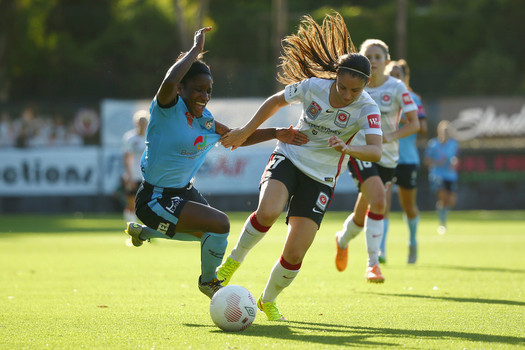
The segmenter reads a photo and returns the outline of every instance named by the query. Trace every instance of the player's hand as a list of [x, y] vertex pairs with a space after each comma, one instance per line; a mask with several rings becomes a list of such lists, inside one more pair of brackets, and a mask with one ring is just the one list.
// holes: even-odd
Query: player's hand
[[346, 153], [345, 152], [348, 148], [345, 142], [336, 136], [332, 136], [329, 140], [329, 146], [342, 153]]
[[291, 126], [288, 128], [277, 128], [276, 135], [277, 139], [282, 142], [300, 146], [309, 142], [309, 140], [307, 136]]
[[241, 128], [239, 129], [233, 129], [224, 135], [223, 135], [219, 141], [225, 148], [231, 148], [232, 151], [239, 147], [240, 146], [245, 142], [249, 135]]
[[201, 52], [202, 52], [204, 48], [205, 40], [205, 33], [209, 32], [212, 28], [213, 27], [205, 27], [196, 31], [194, 37], [194, 46], [198, 48], [200, 53]]

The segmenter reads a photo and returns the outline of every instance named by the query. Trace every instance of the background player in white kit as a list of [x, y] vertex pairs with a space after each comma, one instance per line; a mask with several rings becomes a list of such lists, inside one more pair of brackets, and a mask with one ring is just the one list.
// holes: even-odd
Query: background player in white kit
[[141, 158], [146, 146], [146, 132], [149, 120], [149, 112], [145, 110], [140, 110], [134, 113], [133, 118], [134, 128], [126, 132], [123, 136], [123, 163], [124, 171], [122, 177], [123, 188], [125, 193], [126, 199], [123, 215], [125, 221], [137, 221], [135, 214], [135, 199], [137, 190], [142, 180], [142, 173], [140, 167]]
[[[417, 205], [417, 179], [420, 162], [417, 144], [417, 139], [425, 136], [427, 131], [426, 118], [426, 114], [420, 96], [411, 89], [410, 84], [410, 70], [406, 61], [402, 59], [397, 61], [391, 61], [386, 68], [386, 73], [404, 82], [418, 108], [418, 118], [420, 125], [420, 129], [418, 132], [403, 138], [399, 139], [399, 158], [394, 177], [393, 184], [397, 185], [398, 199], [401, 207], [404, 213], [403, 217], [408, 227], [409, 235], [409, 252], [407, 262], [413, 265], [417, 260], [417, 231], [419, 220], [419, 209]], [[387, 208], [385, 212], [384, 231], [380, 248], [380, 254], [379, 259], [380, 263], [386, 263], [386, 241], [388, 230], [388, 215], [391, 206], [392, 192], [392, 185], [387, 188]], [[400, 125], [406, 123], [406, 117], [402, 114]]]
[[[217, 277], [225, 286], [250, 250], [263, 238], [288, 204], [287, 217], [288, 233], [282, 254], [273, 267], [267, 284], [257, 304], [270, 320], [284, 319], [277, 307], [275, 301], [280, 292], [292, 283], [298, 273], [305, 255], [313, 241], [332, 196], [338, 177], [344, 170], [349, 155], [367, 161], [378, 161], [381, 155], [382, 135], [378, 107], [364, 90], [369, 79], [370, 63], [366, 57], [356, 53], [343, 19], [338, 13], [333, 16], [326, 16], [321, 27], [308, 15], [303, 18], [297, 34], [286, 37], [283, 44], [285, 48], [282, 63], [284, 75], [277, 77], [280, 82], [288, 84], [285, 89], [268, 98], [252, 118], [243, 128], [234, 130], [222, 138], [222, 145], [236, 147], [261, 124], [283, 107], [291, 103], [302, 103], [303, 111], [296, 127], [309, 138], [310, 142], [301, 146], [291, 146], [279, 142], [266, 168], [261, 181], [259, 204], [257, 209], [246, 221], [239, 240], [229, 256], [217, 270]], [[366, 142], [362, 145], [348, 146], [351, 140], [359, 130], [364, 130]]]
[[[386, 193], [385, 186], [390, 186], [397, 164], [399, 153], [399, 146], [398, 139], [419, 131], [419, 124], [417, 114], [417, 107], [404, 83], [386, 74], [384, 69], [390, 60], [388, 47], [383, 41], [375, 39], [368, 39], [360, 46], [360, 53], [364, 55], [371, 61], [371, 81], [365, 89], [378, 105], [381, 111], [381, 125], [383, 132], [383, 151], [380, 162], [375, 163], [352, 158], [347, 164], [359, 190], [358, 197], [353, 211], [345, 221], [342, 230], [336, 233], [336, 268], [340, 271], [344, 271], [347, 265], [348, 243], [360, 233], [364, 226], [366, 237], [366, 243], [368, 254], [368, 259], [365, 277], [368, 282], [384, 283], [384, 277], [380, 271], [378, 258], [381, 240], [383, 235], [384, 215], [386, 207]], [[351, 144], [364, 144], [364, 136], [361, 131], [353, 140]], [[406, 115], [407, 123], [398, 129], [401, 113]]]

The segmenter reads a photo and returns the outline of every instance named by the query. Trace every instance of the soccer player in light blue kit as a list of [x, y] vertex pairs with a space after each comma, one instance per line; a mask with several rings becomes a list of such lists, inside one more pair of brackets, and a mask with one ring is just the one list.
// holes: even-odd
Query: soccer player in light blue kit
[[[416, 200], [417, 192], [417, 177], [420, 164], [419, 154], [416, 142], [418, 137], [427, 133], [426, 114], [419, 95], [412, 91], [410, 84], [410, 70], [406, 61], [402, 59], [397, 61], [391, 61], [386, 68], [386, 73], [404, 82], [414, 102], [417, 106], [417, 114], [420, 126], [418, 133], [412, 134], [403, 138], [399, 139], [399, 158], [394, 175], [393, 183], [397, 185], [399, 202], [404, 213], [403, 217], [408, 226], [409, 232], [409, 245], [408, 264], [414, 264], [417, 260], [417, 231], [419, 220], [419, 211]], [[392, 186], [387, 187], [387, 207], [385, 213], [383, 238], [381, 242], [379, 259], [380, 263], [386, 263], [386, 239], [388, 230], [389, 222], [387, 215], [390, 211], [392, 194]], [[407, 122], [405, 114], [402, 114], [400, 122], [400, 126]]]
[[[208, 205], [205, 199], [193, 185], [194, 176], [203, 163], [207, 154], [212, 148], [230, 129], [215, 120], [206, 106], [211, 96], [213, 80], [210, 69], [201, 59], [206, 34], [212, 27], [205, 27], [195, 33], [194, 44], [190, 51], [183, 53], [167, 73], [150, 107], [151, 116], [146, 135], [146, 148], [142, 157], [141, 166], [144, 179], [137, 192], [135, 208], [137, 216], [146, 226], [131, 222], [127, 224], [126, 232], [130, 237], [129, 244], [139, 248], [145, 241], [152, 238], [160, 238], [186, 241], [196, 240], [201, 242], [201, 273], [198, 284], [200, 291], [211, 298], [216, 291], [222, 287], [221, 281], [216, 278], [216, 269], [221, 263], [227, 244], [227, 238], [230, 228], [229, 220], [226, 214]], [[308, 142], [308, 137], [292, 128], [288, 129], [267, 128], [258, 130], [242, 146], [277, 138], [281, 141], [299, 145]]]
[[429, 169], [429, 180], [432, 190], [437, 193], [436, 209], [438, 214], [439, 221], [438, 234], [445, 234], [447, 230], [446, 222], [449, 210], [455, 206], [458, 175], [457, 169], [458, 165], [458, 142], [449, 136], [449, 121], [443, 120], [438, 124], [437, 131], [437, 137], [429, 140], [425, 153], [425, 162]]

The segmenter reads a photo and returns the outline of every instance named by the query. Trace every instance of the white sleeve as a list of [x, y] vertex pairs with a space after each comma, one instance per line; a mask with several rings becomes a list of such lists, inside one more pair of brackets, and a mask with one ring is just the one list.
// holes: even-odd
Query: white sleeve
[[285, 101], [291, 104], [294, 103], [301, 103], [304, 99], [304, 91], [308, 91], [309, 85], [309, 79], [302, 80], [304, 81], [285, 86]]
[[404, 83], [400, 82], [397, 87], [396, 96], [403, 112], [404, 113], [412, 111], [417, 111], [418, 109], [417, 105], [416, 105]]
[[379, 108], [371, 105], [363, 108], [362, 113], [363, 117], [361, 119], [361, 128], [364, 132], [365, 135], [369, 134], [382, 135], [381, 122], [381, 116]]

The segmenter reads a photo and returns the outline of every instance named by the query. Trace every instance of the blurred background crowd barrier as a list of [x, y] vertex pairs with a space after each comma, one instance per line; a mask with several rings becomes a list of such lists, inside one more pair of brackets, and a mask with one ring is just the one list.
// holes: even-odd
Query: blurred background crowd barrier
[[[133, 127], [132, 118], [135, 111], [149, 108], [149, 100], [116, 100], [108, 99], [101, 102], [97, 112], [91, 109], [80, 108], [71, 129], [77, 140], [69, 145], [66, 125], [60, 137], [53, 137], [51, 120], [35, 116], [30, 117], [41, 121], [31, 124], [33, 137], [22, 147], [16, 142], [0, 146], [0, 211], [5, 212], [56, 212], [79, 211], [105, 212], [120, 211], [122, 205], [120, 177], [123, 171], [122, 158], [122, 135]], [[452, 133], [460, 143], [458, 209], [525, 209], [525, 98], [459, 98], [430, 101], [426, 104], [428, 114], [429, 138], [435, 136], [435, 127], [439, 120], [450, 119]], [[211, 151], [205, 164], [197, 175], [196, 186], [211, 202], [224, 210], [252, 210], [256, 208], [259, 180], [275, 144], [274, 140], [260, 144], [231, 151], [218, 145]], [[264, 100], [263, 98], [212, 99], [208, 106], [215, 118], [231, 127], [242, 126]], [[351, 177], [346, 173], [339, 179], [331, 206], [331, 210], [349, 210], [355, 201], [356, 189]], [[299, 105], [291, 105], [267, 121], [263, 126], [287, 127], [296, 123], [300, 112]], [[418, 200], [422, 210], [432, 210], [435, 200], [428, 185], [426, 169], [422, 166], [420, 170]], [[12, 121], [9, 139], [20, 137], [16, 132], [27, 118], [28, 110], [23, 110], [21, 119]], [[421, 155], [426, 145], [423, 140], [419, 146]], [[61, 144], [51, 142], [60, 138]], [[75, 123], [83, 126], [75, 128]], [[396, 202], [393, 210], [398, 209]]]

